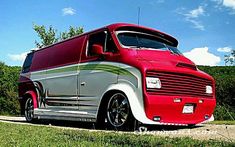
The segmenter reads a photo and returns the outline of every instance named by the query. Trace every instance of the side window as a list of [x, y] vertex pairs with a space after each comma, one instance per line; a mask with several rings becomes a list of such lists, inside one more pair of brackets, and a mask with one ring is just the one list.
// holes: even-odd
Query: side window
[[88, 45], [88, 49], [87, 56], [93, 56], [92, 51], [92, 45], [97, 44], [103, 46], [103, 48], [105, 48], [105, 44], [106, 34], [105, 32], [101, 32], [99, 33], [90, 35]]
[[107, 31], [102, 31], [104, 32], [100, 32], [95, 34], [90, 35], [89, 38], [88, 45], [87, 56], [94, 56], [94, 54], [92, 54], [92, 45], [94, 44], [98, 44], [102, 46], [103, 46], [104, 50], [104, 52], [113, 52], [113, 53], [117, 52], [117, 48], [111, 36]]
[[22, 72], [22, 73], [26, 73], [29, 72], [30, 68], [32, 63], [33, 53], [29, 53], [26, 58], [23, 65]]

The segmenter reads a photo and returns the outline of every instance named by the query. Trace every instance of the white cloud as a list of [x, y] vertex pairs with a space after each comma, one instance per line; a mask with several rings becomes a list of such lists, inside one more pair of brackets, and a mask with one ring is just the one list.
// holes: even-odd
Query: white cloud
[[204, 29], [205, 31], [205, 27], [204, 26], [200, 21], [192, 19], [187, 19], [186, 17], [186, 21], [191, 22], [193, 24], [193, 28], [195, 28], [203, 31]]
[[232, 10], [231, 13], [228, 13], [234, 15], [235, 13], [235, 0], [211, 0], [211, 1], [216, 3], [215, 8], [219, 9], [217, 10], [222, 10], [223, 6], [224, 7], [228, 8]]
[[28, 52], [22, 52], [24, 53], [16, 54], [8, 54], [8, 57], [13, 61], [22, 61], [20, 62], [24, 61], [25, 57], [26, 58]]
[[223, 5], [226, 7], [233, 8], [231, 9], [235, 10], [235, 0], [223, 0]]
[[68, 8], [63, 8], [62, 10], [63, 16], [70, 15], [75, 15], [76, 14], [76, 10], [70, 7], [66, 7]]
[[194, 28], [201, 30], [205, 30], [205, 28], [201, 21], [200, 21], [197, 19], [195, 19], [202, 15], [204, 15], [205, 12], [202, 6], [200, 6], [196, 9], [194, 9], [183, 15], [187, 16], [186, 17], [185, 20], [192, 23]]
[[230, 52], [232, 51], [232, 48], [230, 47], [224, 47], [222, 48], [218, 48], [217, 51], [220, 52], [227, 52], [225, 53]]
[[203, 7], [204, 6], [199, 6], [198, 8], [188, 11], [187, 12], [185, 8], [179, 8], [175, 11], [179, 14], [185, 17], [185, 21], [190, 22], [192, 25], [192, 27], [203, 31], [204, 29], [205, 31], [205, 28], [201, 21], [200, 22], [199, 17], [205, 15], [205, 11]]
[[217, 64], [221, 61], [220, 57], [217, 56], [209, 52], [209, 51], [208, 47], [204, 47], [200, 48], [195, 48], [188, 52], [182, 54], [191, 60], [197, 65], [203, 65], [214, 66], [219, 65]]
[[205, 11], [204, 10], [202, 6], [200, 6], [196, 9], [194, 9], [190, 11], [186, 14], [185, 15], [190, 18], [195, 18], [199, 17], [199, 16], [204, 14]]

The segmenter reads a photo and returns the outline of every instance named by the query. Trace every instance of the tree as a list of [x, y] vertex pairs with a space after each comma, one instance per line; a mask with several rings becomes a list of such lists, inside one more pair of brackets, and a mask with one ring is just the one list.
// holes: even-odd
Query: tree
[[235, 50], [231, 50], [233, 51], [228, 55], [225, 55], [225, 60], [224, 58], [225, 64], [226, 65], [230, 65], [234, 66], [235, 64]]
[[69, 29], [69, 31], [68, 32], [64, 32], [60, 33], [60, 40], [64, 40], [72, 37], [83, 33], [83, 28], [81, 27], [76, 28], [78, 27], [74, 27], [70, 26]]
[[19, 114], [20, 110], [19, 105], [17, 91], [17, 83], [21, 67], [13, 66], [12, 67], [10, 66], [5, 65], [4, 63], [0, 61], [0, 114]]
[[68, 31], [62, 32], [58, 34], [57, 35], [57, 30], [55, 29], [51, 26], [49, 26], [47, 30], [44, 25], [38, 25], [34, 24], [33, 27], [33, 28], [36, 32], [41, 40], [40, 42], [36, 41], [35, 40], [36, 47], [41, 48], [55, 43], [72, 37], [78, 35], [82, 34], [83, 32], [83, 28], [81, 27], [74, 27], [70, 26]]

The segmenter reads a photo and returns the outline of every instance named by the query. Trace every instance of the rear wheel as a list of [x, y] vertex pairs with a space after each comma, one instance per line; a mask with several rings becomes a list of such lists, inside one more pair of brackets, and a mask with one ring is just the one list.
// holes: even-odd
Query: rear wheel
[[31, 99], [30, 97], [26, 99], [28, 100], [25, 101], [25, 117], [27, 122], [33, 122], [34, 118], [34, 109], [32, 97]]
[[134, 120], [135, 120], [132, 114], [129, 102], [126, 96], [122, 93], [116, 93], [112, 95], [108, 101], [107, 106], [106, 113], [107, 117], [107, 121], [108, 125], [111, 129], [120, 130], [134, 130]]

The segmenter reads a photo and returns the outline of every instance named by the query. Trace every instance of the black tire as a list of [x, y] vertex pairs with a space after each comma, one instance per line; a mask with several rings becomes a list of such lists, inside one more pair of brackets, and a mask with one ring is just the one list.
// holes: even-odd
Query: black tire
[[119, 92], [112, 95], [111, 96], [108, 101], [106, 107], [106, 117], [107, 125], [108, 129], [117, 130], [133, 131], [135, 129], [135, 125], [134, 124], [135, 120], [132, 114], [129, 102], [125, 94]]
[[31, 123], [35, 121], [34, 116], [34, 110], [33, 101], [31, 97], [28, 97], [25, 102], [24, 112], [26, 121], [28, 122], [32, 122]]

